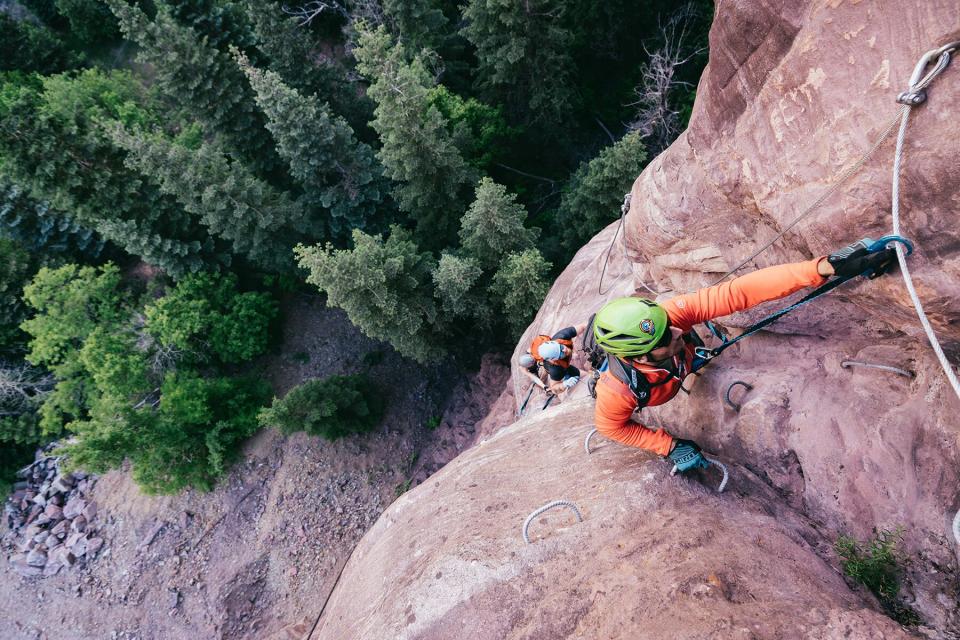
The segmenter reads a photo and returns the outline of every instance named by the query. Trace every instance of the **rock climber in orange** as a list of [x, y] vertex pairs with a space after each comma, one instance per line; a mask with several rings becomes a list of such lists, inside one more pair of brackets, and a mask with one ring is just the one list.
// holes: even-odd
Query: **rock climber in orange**
[[557, 332], [553, 336], [539, 335], [534, 338], [527, 352], [519, 357], [518, 362], [521, 368], [521, 372], [535, 384], [545, 390], [557, 395], [576, 385], [580, 378], [580, 370], [570, 363], [574, 350], [573, 338], [585, 331], [586, 322], [576, 326], [566, 327]]
[[681, 472], [709, 465], [694, 441], [674, 437], [665, 430], [653, 430], [630, 419], [638, 408], [663, 404], [678, 394], [684, 378], [701, 366], [695, 349], [699, 340], [693, 331], [695, 325], [789, 295], [805, 287], [821, 285], [832, 275], [844, 277], [873, 270], [879, 274], [896, 260], [892, 248], [869, 254], [855, 243], [833, 254], [807, 261], [764, 268], [732, 280], [658, 303], [638, 297], [617, 298], [607, 303], [596, 315], [593, 322], [593, 332], [597, 345], [608, 355], [605, 369], [596, 385], [595, 424], [601, 435], [626, 445], [648, 450], [670, 458]]

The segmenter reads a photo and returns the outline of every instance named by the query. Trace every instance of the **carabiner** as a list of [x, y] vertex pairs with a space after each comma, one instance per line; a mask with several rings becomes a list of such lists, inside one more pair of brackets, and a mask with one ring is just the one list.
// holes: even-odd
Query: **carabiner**
[[892, 235], [886, 235], [875, 241], [871, 241], [866, 248], [871, 253], [875, 253], [886, 249], [890, 243], [896, 242], [901, 244], [906, 248], [907, 256], [912, 255], [914, 248], [912, 242], [902, 236], [890, 234]]
[[[707, 347], [695, 347], [694, 352], [695, 356], [702, 359], [707, 363], [719, 354], [715, 353], [716, 349], [712, 349]], [[726, 341], [724, 344], [728, 344]]]

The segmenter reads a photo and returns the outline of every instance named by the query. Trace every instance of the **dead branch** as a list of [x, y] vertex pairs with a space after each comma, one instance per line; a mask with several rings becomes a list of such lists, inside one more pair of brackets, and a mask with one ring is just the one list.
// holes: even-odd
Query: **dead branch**
[[286, 5], [282, 5], [283, 12], [298, 19], [301, 27], [309, 25], [313, 20], [325, 12], [339, 14], [345, 17], [349, 17], [348, 10], [337, 1], [327, 1], [315, 0], [298, 7], [290, 7]]
[[637, 100], [626, 106], [638, 106], [637, 117], [627, 125], [631, 131], [639, 131], [654, 155], [666, 148], [681, 132], [680, 111], [673, 108], [670, 99], [671, 90], [691, 84], [674, 79], [677, 69], [706, 50], [702, 47], [691, 51], [686, 42], [691, 21], [696, 17], [696, 9], [691, 3], [682, 8], [664, 25], [660, 27], [663, 45], [653, 53], [647, 52], [650, 60], [642, 67], [642, 80], [635, 90]]

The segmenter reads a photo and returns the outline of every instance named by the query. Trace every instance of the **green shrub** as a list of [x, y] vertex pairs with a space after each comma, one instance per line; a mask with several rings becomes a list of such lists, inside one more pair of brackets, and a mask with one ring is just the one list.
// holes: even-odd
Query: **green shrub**
[[267, 347], [269, 325], [277, 313], [276, 303], [266, 294], [254, 292], [242, 293], [237, 292], [237, 278], [233, 274], [200, 273], [186, 276], [162, 298], [146, 308], [147, 329], [162, 345], [182, 350], [201, 362], [213, 355], [222, 363], [235, 363], [248, 360], [262, 353]]
[[293, 389], [282, 399], [275, 399], [272, 406], [259, 412], [260, 426], [274, 426], [286, 433], [301, 431], [333, 440], [348, 435], [370, 431], [378, 424], [383, 412], [383, 402], [379, 393], [363, 375], [348, 376], [332, 376], [328, 378], [311, 380]]
[[[31, 337], [27, 359], [52, 371], [57, 385], [45, 396], [39, 412], [42, 435], [55, 436], [65, 428], [75, 437], [60, 449], [71, 467], [101, 473], [129, 461], [134, 479], [146, 493], [175, 493], [187, 487], [208, 490], [224, 473], [245, 439], [258, 429], [257, 412], [269, 399], [269, 389], [263, 381], [221, 376], [215, 366], [219, 362], [239, 362], [259, 353], [266, 341], [266, 327], [273, 312], [273, 301], [262, 294], [238, 294], [232, 276], [201, 274], [182, 281], [144, 312], [125, 289], [118, 269], [110, 263], [99, 269], [70, 265], [54, 270], [43, 268], [25, 289], [25, 300], [37, 314], [20, 325]], [[31, 436], [31, 424], [0, 424], [18, 441]], [[195, 358], [183, 355], [187, 349], [202, 353]]]
[[898, 527], [893, 530], [882, 529], [876, 532], [874, 538], [864, 543], [847, 536], [840, 536], [835, 545], [835, 549], [842, 559], [841, 565], [845, 574], [865, 587], [877, 597], [885, 611], [901, 624], [915, 624], [919, 622], [919, 618], [915, 612], [897, 600], [903, 568], [908, 559], [899, 547], [903, 540], [903, 527]]

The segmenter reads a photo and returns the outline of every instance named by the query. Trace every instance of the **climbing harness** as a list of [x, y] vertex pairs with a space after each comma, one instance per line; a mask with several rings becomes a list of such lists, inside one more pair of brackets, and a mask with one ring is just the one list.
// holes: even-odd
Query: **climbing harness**
[[[960, 41], [955, 41], [937, 49], [930, 50], [920, 58], [911, 76], [908, 90], [898, 95], [897, 101], [904, 105], [900, 122], [893, 167], [892, 186], [892, 208], [893, 234], [900, 234], [900, 174], [903, 152], [903, 145], [911, 108], [926, 101], [926, 89], [932, 81], [946, 69], [951, 59], [951, 54], [960, 49]], [[898, 245], [896, 252], [904, 282], [927, 337], [956, 395], [960, 400], [960, 382], [950, 363], [947, 359], [923, 308], [916, 291], [902, 250]], [[926, 68], [933, 63], [933, 68], [927, 73]]]
[[881, 370], [892, 372], [911, 379], [915, 377], [914, 372], [891, 366], [871, 363], [849, 360], [841, 361], [841, 368], [848, 368], [856, 366]]
[[525, 543], [530, 544], [530, 540], [528, 534], [529, 527], [534, 518], [548, 510], [560, 506], [567, 506], [573, 510], [577, 518], [578, 522], [582, 522], [583, 518], [578, 508], [570, 501], [561, 499], [550, 502], [533, 511], [524, 521], [522, 529], [522, 536]]
[[744, 387], [748, 393], [750, 391], [755, 387], [747, 382], [737, 380], [731, 383], [728, 387], [724, 396], [725, 401], [734, 411], [739, 412], [742, 406], [733, 402], [730, 396], [732, 390], [735, 386], [740, 385]]
[[[873, 277], [877, 275], [869, 271], [864, 273], [841, 277], [837, 277], [821, 286], [797, 302], [768, 316], [747, 328], [742, 334], [732, 339], [725, 339], [720, 346], [714, 348], [702, 347], [697, 347], [694, 352], [707, 363], [719, 355], [725, 350], [743, 339], [752, 335], [789, 313], [851, 280], [860, 276]], [[907, 246], [907, 256], [913, 253], [913, 244], [908, 240], [898, 235], [887, 235], [875, 241], [868, 238], [861, 241], [869, 253], [874, 253], [884, 250], [892, 243], [896, 243], [899, 251], [900, 245]]]

